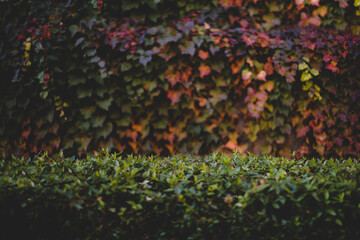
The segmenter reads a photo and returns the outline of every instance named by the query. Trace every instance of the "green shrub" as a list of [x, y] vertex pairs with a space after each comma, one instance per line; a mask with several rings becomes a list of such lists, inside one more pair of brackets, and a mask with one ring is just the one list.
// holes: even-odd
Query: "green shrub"
[[0, 164], [0, 239], [27, 237], [25, 239], [359, 239], [360, 235], [360, 165], [356, 159], [293, 159], [249, 156], [245, 157], [236, 152], [231, 155], [213, 154], [203, 158], [179, 155], [165, 158], [159, 157], [123, 156], [103, 152], [97, 157], [87, 157], [83, 159], [65, 158], [61, 155], [51, 157], [45, 154], [30, 158], [1, 157]]

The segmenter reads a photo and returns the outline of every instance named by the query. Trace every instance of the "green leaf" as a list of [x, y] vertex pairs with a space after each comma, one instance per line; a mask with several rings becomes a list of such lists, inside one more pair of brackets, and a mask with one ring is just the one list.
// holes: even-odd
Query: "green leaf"
[[131, 121], [131, 117], [128, 115], [127, 115], [122, 118], [118, 120], [116, 120], [116, 125], [120, 127], [128, 127], [130, 125]]
[[129, 1], [122, 1], [122, 7], [123, 11], [127, 11], [133, 9], [135, 9], [139, 7], [139, 2], [131, 0], [127, 0]]
[[75, 34], [79, 31], [79, 27], [76, 25], [71, 25], [69, 28], [69, 30], [71, 34], [71, 35], [73, 38]]
[[310, 69], [311, 74], [315, 76], [318, 76], [319, 75], [319, 71], [315, 69]]
[[167, 126], [168, 120], [165, 118], [163, 118], [161, 119], [156, 122], [152, 123], [152, 126], [156, 129], [165, 129]]
[[303, 72], [301, 76], [301, 81], [303, 81], [304, 82], [309, 80], [312, 79], [312, 75], [308, 72], [310, 71], [308, 71], [307, 70]]
[[90, 97], [92, 96], [92, 90], [91, 88], [87, 89], [83, 88], [78, 88], [77, 91], [78, 98], [83, 99], [81, 98]]
[[69, 86], [72, 87], [70, 86], [75, 86], [80, 84], [84, 84], [86, 82], [86, 78], [83, 76], [79, 76], [71, 75], [70, 73], [68, 80]]
[[336, 216], [338, 214], [332, 209], [326, 209], [326, 212], [333, 216]]
[[46, 99], [48, 95], [48, 91], [42, 91], [41, 93], [40, 91], [40, 96], [42, 99]]
[[337, 218], [335, 221], [337, 225], [342, 226], [343, 226], [343, 224], [341, 220]]
[[96, 134], [96, 138], [97, 140], [101, 137], [105, 138], [105, 140], [112, 131], [113, 129], [113, 124], [111, 122], [107, 122], [104, 127], [98, 130]]
[[81, 114], [83, 115], [85, 119], [89, 119], [94, 112], [95, 112], [96, 108], [95, 106], [88, 106], [90, 107], [85, 107], [80, 109]]
[[300, 71], [305, 69], [309, 67], [308, 66], [305, 62], [303, 62], [299, 64], [298, 67], [298, 68]]
[[101, 127], [103, 124], [106, 118], [106, 116], [97, 116], [94, 118], [92, 118], [92, 126], [95, 127]]
[[98, 106], [103, 109], [107, 111], [111, 105], [112, 101], [113, 101], [113, 97], [111, 95], [110, 97], [106, 99], [96, 100], [95, 101]]
[[126, 62], [122, 63], [121, 67], [121, 71], [124, 72], [129, 70], [132, 66], [129, 62]]

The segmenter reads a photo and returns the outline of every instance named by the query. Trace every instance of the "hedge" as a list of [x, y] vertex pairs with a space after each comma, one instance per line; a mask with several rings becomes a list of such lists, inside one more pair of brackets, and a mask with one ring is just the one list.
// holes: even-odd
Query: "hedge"
[[31, 158], [2, 157], [0, 163], [0, 238], [5, 239], [19, 239], [25, 236], [29, 239], [359, 239], [360, 235], [359, 221], [360, 217], [360, 165], [357, 159], [302, 159], [248, 156], [244, 158], [238, 151], [230, 155], [215, 153], [203, 158], [186, 155], [178, 155], [170, 157], [121, 155], [101, 152], [99, 156], [88, 156], [82, 159], [66, 158], [62, 154], [51, 156], [44, 154]]
[[134, 153], [171, 155], [179, 152], [201, 154], [217, 151], [250, 151], [255, 153], [289, 156], [295, 150], [297, 156], [355, 156], [360, 152], [359, 131], [359, 51], [360, 1], [334, 0], [245, 0], [181, 1], [169, 0], [147, 1], [142, 0], [112, 1], [46, 1], [19, 0], [0, 2], [0, 75], [0, 149], [20, 156], [31, 153], [64, 151], [67, 156], [79, 153], [93, 153], [103, 148]]

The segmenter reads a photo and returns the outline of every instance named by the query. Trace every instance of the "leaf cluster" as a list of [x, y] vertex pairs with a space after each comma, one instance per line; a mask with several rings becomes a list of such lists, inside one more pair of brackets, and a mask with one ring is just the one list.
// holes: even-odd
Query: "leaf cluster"
[[102, 152], [97, 156], [88, 156], [82, 159], [66, 158], [62, 155], [50, 156], [46, 153], [32, 158], [0, 158], [0, 195], [1, 237], [17, 237], [21, 234], [29, 238], [82, 239], [137, 239], [141, 238], [162, 239], [277, 239], [283, 238], [300, 239], [324, 238], [329, 239], [355, 239], [359, 237], [360, 166], [357, 159], [291, 159], [270, 157], [242, 156], [237, 152], [229, 155], [215, 153], [203, 158], [186, 155], [178, 155], [171, 157], [121, 155]]

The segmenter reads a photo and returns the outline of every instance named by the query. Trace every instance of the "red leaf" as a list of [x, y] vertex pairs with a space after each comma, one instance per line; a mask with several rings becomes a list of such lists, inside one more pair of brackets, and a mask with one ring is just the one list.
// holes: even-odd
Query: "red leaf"
[[328, 54], [323, 57], [323, 61], [328, 62], [332, 61], [331, 60], [331, 58], [330, 54]]
[[171, 100], [172, 104], [176, 104], [179, 100], [182, 94], [181, 92], [170, 90], [168, 90], [167, 95], [167, 97]]
[[269, 58], [267, 63], [264, 64], [264, 69], [267, 75], [269, 75], [269, 76], [273, 74], [274, 73], [274, 69], [271, 62], [271, 59]]
[[256, 37], [254, 36], [248, 36], [244, 34], [243, 33], [242, 38], [243, 42], [247, 45], [245, 46], [252, 46], [256, 41]]
[[311, 25], [318, 26], [318, 28], [321, 24], [321, 20], [320, 17], [316, 15], [316, 16], [311, 17], [309, 20]]
[[340, 68], [336, 67], [337, 66], [337, 62], [333, 61], [331, 61], [331, 63], [326, 66], [326, 69], [331, 70], [333, 72], [339, 72], [339, 69]]
[[211, 68], [208, 66], [204, 64], [201, 64], [198, 69], [200, 72], [200, 77], [203, 78], [205, 76], [209, 75], [211, 71]]
[[299, 151], [300, 155], [303, 156], [304, 154], [308, 154], [309, 152], [309, 148], [306, 146], [301, 146], [298, 151]]
[[22, 133], [21, 133], [23, 137], [27, 139], [31, 132], [31, 128], [29, 128], [27, 129], [22, 131]]
[[266, 33], [262, 32], [258, 33], [257, 41], [260, 43], [261, 47], [263, 47], [264, 48], [269, 46], [270, 45], [269, 41], [270, 43], [270, 38]]
[[307, 133], [309, 132], [310, 128], [309, 126], [305, 126], [301, 128], [298, 128], [297, 131], [297, 136], [298, 138], [306, 136]]

